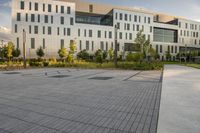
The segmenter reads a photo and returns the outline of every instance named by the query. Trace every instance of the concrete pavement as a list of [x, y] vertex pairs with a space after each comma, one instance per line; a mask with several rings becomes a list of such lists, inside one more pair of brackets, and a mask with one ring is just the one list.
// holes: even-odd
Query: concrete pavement
[[158, 129], [157, 132], [160, 133], [200, 133], [200, 70], [188, 67], [173, 65], [166, 65], [164, 71], [162, 89], [161, 101], [159, 117], [158, 125]]

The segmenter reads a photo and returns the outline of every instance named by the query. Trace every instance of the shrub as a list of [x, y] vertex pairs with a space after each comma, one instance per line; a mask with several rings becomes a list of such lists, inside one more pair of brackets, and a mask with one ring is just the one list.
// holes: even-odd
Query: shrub
[[88, 50], [84, 50], [80, 51], [77, 55], [78, 59], [87, 60], [91, 59], [90, 58], [90, 56], [88, 52], [86, 51]]
[[126, 56], [126, 60], [129, 61], [139, 62], [143, 57], [141, 53], [130, 53]]
[[36, 53], [39, 58], [45, 57], [43, 56], [45, 55], [44, 51], [41, 46], [37, 49]]
[[33, 67], [42, 67], [43, 66], [43, 62], [36, 62], [30, 61], [29, 65]]
[[46, 67], [50, 66], [49, 65], [49, 62], [43, 62], [43, 66]]
[[96, 51], [95, 54], [95, 58], [97, 63], [101, 63], [102, 65], [103, 61], [103, 54], [102, 49], [101, 51], [100, 49]]

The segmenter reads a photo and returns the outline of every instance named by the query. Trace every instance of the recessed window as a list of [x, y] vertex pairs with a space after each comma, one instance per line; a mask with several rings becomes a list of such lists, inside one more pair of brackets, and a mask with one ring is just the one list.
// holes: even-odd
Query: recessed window
[[64, 41], [65, 40], [61, 39], [61, 43], [60, 47], [61, 49], [64, 48]]
[[34, 33], [37, 34], [38, 34], [38, 26], [34, 26]]
[[58, 5], [56, 5], [56, 13], [58, 13]]
[[26, 12], [26, 22], [28, 22], [28, 14]]
[[30, 29], [32, 29], [30, 24], [29, 27], [29, 34], [33, 33], [32, 32], [32, 30]]
[[61, 13], [64, 13], [64, 6], [61, 6]]
[[71, 29], [69, 28], [67, 28], [67, 35], [70, 36], [71, 34]]
[[46, 48], [45, 43], [45, 39], [43, 37], [43, 49], [45, 49]]
[[19, 38], [17, 36], [17, 49], [19, 49]]
[[38, 11], [38, 3], [35, 3], [35, 11]]
[[43, 34], [45, 34], [45, 26], [43, 26]]
[[33, 3], [29, 2], [29, 10], [32, 10], [32, 4]]
[[33, 14], [31, 14], [31, 22], [35, 22], [35, 15]]
[[51, 24], [53, 24], [53, 16], [51, 16]]
[[64, 17], [61, 17], [60, 19], [60, 23], [63, 24], [64, 24]]
[[43, 16], [46, 18], [44, 19], [45, 23], [48, 23], [48, 15]]
[[18, 27], [17, 29], [17, 24], [15, 24], [15, 33], [17, 33], [18, 29], [17, 31]]
[[40, 22], [40, 15], [38, 13], [38, 22]]
[[89, 48], [89, 41], [86, 41], [86, 49], [88, 52]]
[[93, 11], [93, 5], [89, 5], [89, 12], [92, 13]]
[[19, 13], [17, 13], [17, 21], [21, 21], [21, 14]]
[[74, 25], [74, 21], [72, 17], [70, 19], [70, 25]]
[[51, 4], [48, 4], [48, 12], [51, 12], [52, 11], [52, 7]]
[[67, 14], [71, 14], [71, 8], [69, 7], [67, 7]]
[[43, 12], [45, 12], [45, 4], [43, 4]]
[[35, 49], [35, 38], [31, 38], [31, 49]]
[[101, 31], [99, 29], [98, 34], [98, 38], [101, 38]]
[[89, 30], [89, 37], [92, 37], [92, 30]]
[[24, 10], [25, 6], [24, 8], [24, 1], [22, 1], [21, 0], [20, 5], [21, 10]]
[[57, 27], [57, 35], [60, 35], [60, 29], [61, 28]]
[[51, 27], [48, 27], [48, 35], [51, 35], [52, 31], [51, 32]]

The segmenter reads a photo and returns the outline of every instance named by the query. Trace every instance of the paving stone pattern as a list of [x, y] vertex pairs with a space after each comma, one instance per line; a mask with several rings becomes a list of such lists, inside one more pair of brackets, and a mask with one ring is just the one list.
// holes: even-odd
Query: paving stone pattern
[[[162, 75], [160, 71], [137, 71], [103, 70], [53, 69], [38, 69], [34, 70], [25, 70], [12, 72], [15, 74], [10, 74], [6, 72], [0, 72], [0, 133], [156, 133], [161, 93], [161, 79]], [[67, 76], [58, 76], [60, 75], [69, 75]]]

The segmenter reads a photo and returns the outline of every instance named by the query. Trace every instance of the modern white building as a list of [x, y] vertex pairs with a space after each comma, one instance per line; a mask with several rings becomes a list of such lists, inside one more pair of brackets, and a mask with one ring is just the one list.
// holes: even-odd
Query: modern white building
[[141, 10], [125, 7], [121, 7], [82, 2], [77, 0], [12, 0], [12, 29], [13, 41], [16, 46], [22, 50], [23, 46], [23, 30], [26, 30], [26, 56], [29, 58], [36, 58], [36, 49], [42, 46], [47, 57], [58, 57], [57, 51], [62, 47], [69, 49], [70, 40], [75, 40], [77, 44], [77, 52], [85, 49], [92, 53], [99, 49], [107, 51], [112, 47], [114, 48], [115, 40], [115, 25], [119, 25], [118, 36], [118, 49], [119, 53], [123, 53], [127, 51], [134, 51], [133, 44], [134, 46], [134, 41], [139, 30], [143, 29], [146, 38], [151, 41], [152, 45], [160, 55], [160, 59], [165, 59], [165, 55], [166, 51], [170, 51], [174, 60], [179, 51], [184, 51], [187, 45], [187, 49], [200, 49], [200, 22], [193, 21], [178, 17]]

